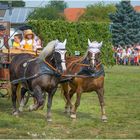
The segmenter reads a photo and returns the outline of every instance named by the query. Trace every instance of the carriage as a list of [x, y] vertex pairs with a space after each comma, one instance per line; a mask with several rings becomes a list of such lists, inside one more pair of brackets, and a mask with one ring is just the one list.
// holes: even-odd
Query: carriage
[[27, 51], [26, 49], [26, 51], [14, 49], [10, 48], [12, 49], [4, 49], [0, 51], [0, 90], [6, 90], [7, 92], [4, 96], [0, 91], [0, 95], [3, 97], [7, 95], [9, 95], [10, 89], [10, 78], [9, 67], [13, 56], [15, 56], [17, 54], [24, 53], [28, 54], [27, 53], [34, 55], [36, 57], [38, 56], [41, 50], [42, 49], [37, 49], [37, 51], [35, 52], [31, 51]]

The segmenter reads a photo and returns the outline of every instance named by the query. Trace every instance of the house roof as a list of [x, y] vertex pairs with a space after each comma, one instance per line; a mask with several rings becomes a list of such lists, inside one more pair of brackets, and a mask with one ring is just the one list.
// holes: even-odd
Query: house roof
[[7, 21], [11, 23], [25, 23], [26, 20], [30, 12], [34, 11], [34, 8], [24, 7], [17, 7], [19, 8], [15, 7], [17, 8], [7, 9], [4, 16], [3, 21]]
[[71, 21], [77, 21], [81, 15], [83, 15], [85, 11], [85, 8], [67, 8], [64, 10], [64, 14], [66, 18], [66, 20]]
[[136, 6], [133, 8], [137, 11], [135, 12], [140, 12], [140, 6]]

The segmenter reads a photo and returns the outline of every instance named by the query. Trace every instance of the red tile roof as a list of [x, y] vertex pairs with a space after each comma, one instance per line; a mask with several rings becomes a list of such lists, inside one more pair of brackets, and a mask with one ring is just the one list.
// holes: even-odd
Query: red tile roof
[[79, 17], [84, 14], [85, 10], [85, 8], [67, 8], [64, 10], [64, 14], [66, 18], [66, 20], [71, 21], [78, 21]]
[[134, 9], [138, 12], [140, 12], [140, 6], [135, 6]]
[[[64, 15], [66, 19], [66, 20], [74, 22], [72, 21], [78, 21], [79, 17], [83, 15], [85, 12], [86, 8], [67, 8], [65, 9], [64, 10]], [[140, 12], [140, 6], [135, 6], [134, 9], [138, 12]]]

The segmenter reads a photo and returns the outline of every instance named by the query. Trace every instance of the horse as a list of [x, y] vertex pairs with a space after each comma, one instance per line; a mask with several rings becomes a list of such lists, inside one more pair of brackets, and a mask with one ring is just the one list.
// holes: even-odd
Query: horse
[[65, 60], [66, 46], [65, 48], [67, 40], [65, 40], [63, 43], [58, 41], [59, 40], [54, 40], [48, 43], [47, 45], [40, 54], [37, 58], [29, 54], [19, 54], [13, 57], [10, 67], [10, 77], [12, 92], [13, 113], [13, 115], [17, 115], [21, 111], [20, 110], [16, 108], [16, 101], [17, 97], [16, 93], [18, 86], [19, 82], [20, 83], [22, 84], [21, 95], [21, 105], [23, 101], [25, 93], [28, 91], [35, 98], [37, 102], [33, 105], [30, 105], [29, 109], [30, 111], [37, 110], [44, 102], [43, 93], [48, 93], [47, 113], [46, 117], [48, 121], [52, 121], [51, 116], [51, 112], [52, 100], [55, 93], [57, 89], [59, 82], [61, 78], [61, 73], [66, 70]]
[[[81, 96], [83, 92], [90, 92], [94, 91], [97, 93], [99, 100], [101, 108], [101, 119], [105, 122], [107, 121], [106, 112], [105, 114], [105, 109], [104, 104], [105, 106], [104, 99], [104, 75], [105, 77], [103, 66], [101, 63], [100, 57], [101, 53], [102, 42], [99, 43], [95, 41], [93, 42], [91, 42], [88, 38], [88, 48], [86, 53], [84, 57], [80, 57], [79, 59], [71, 58], [67, 58], [66, 60], [66, 64], [67, 70], [65, 74], [71, 76], [72, 78], [69, 82], [61, 84], [62, 86], [62, 93], [64, 96], [66, 100], [65, 111], [66, 112], [68, 113], [70, 110], [70, 116], [72, 119], [76, 119], [76, 113], [77, 109], [80, 104], [80, 102]], [[76, 101], [74, 105], [72, 105], [71, 100], [71, 99], [74, 94], [75, 92], [77, 96]]]

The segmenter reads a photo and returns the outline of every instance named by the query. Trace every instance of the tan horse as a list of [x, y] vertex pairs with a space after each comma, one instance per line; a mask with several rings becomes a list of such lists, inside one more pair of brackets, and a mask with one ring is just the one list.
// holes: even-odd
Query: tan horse
[[[100, 60], [100, 49], [102, 45], [102, 43], [94, 42], [91, 43], [89, 39], [88, 41], [88, 45], [89, 45], [86, 55], [83, 57], [78, 58], [80, 59], [76, 59], [73, 57], [71, 57], [66, 60], [67, 66], [67, 74], [72, 75], [72, 80], [66, 83], [62, 84], [62, 89], [65, 99], [66, 97], [66, 102], [65, 111], [68, 112], [69, 110], [69, 106], [71, 109], [71, 113], [70, 117], [74, 119], [76, 118], [76, 111], [80, 103], [81, 96], [83, 92], [90, 92], [94, 91], [97, 93], [99, 100], [101, 108], [101, 119], [105, 122], [107, 121], [106, 112], [105, 114], [105, 109], [104, 104], [105, 106], [104, 99], [104, 72], [103, 67]], [[74, 105], [72, 105], [71, 100], [71, 99], [74, 94], [75, 92], [77, 96], [76, 101]]]

